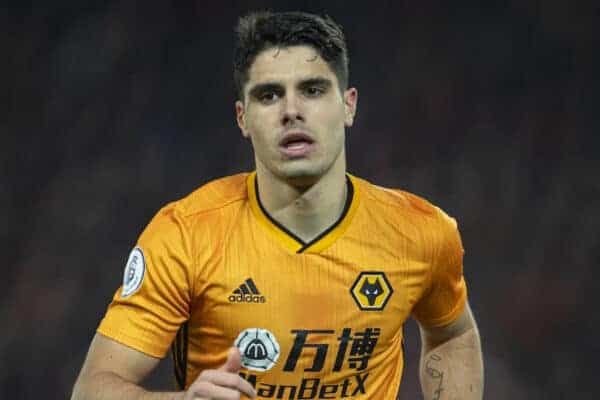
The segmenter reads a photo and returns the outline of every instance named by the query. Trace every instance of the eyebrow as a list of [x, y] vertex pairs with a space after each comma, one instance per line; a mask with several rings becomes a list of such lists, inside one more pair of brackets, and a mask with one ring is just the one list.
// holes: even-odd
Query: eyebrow
[[259, 94], [270, 91], [276, 91], [280, 92], [283, 91], [283, 87], [281, 84], [274, 82], [263, 82], [265, 83], [260, 83], [256, 85], [250, 89], [249, 94], [252, 97], [257, 98], [261, 95]]
[[[249, 95], [257, 99], [262, 93], [270, 91], [281, 92], [284, 90], [283, 85], [277, 82], [265, 82], [254, 85], [249, 91]], [[311, 77], [302, 80], [298, 83], [297, 87], [301, 88], [305, 88], [311, 86], [320, 86], [327, 89], [331, 87], [333, 84], [331, 80], [327, 78], [321, 77]]]
[[298, 87], [304, 88], [310, 86], [320, 86], [324, 88], [328, 88], [332, 86], [332, 81], [329, 79], [321, 77], [313, 77], [315, 78], [310, 78], [302, 80], [298, 85]]

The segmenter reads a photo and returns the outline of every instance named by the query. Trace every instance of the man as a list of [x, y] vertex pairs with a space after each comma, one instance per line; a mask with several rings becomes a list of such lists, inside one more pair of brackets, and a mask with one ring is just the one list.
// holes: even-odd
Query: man
[[[254, 398], [302, 399], [396, 399], [403, 369], [402, 325], [410, 315], [417, 319], [422, 335], [421, 380], [425, 399], [481, 399], [483, 388], [482, 360], [478, 332], [468, 305], [462, 270], [463, 250], [455, 221], [426, 201], [405, 192], [378, 187], [346, 173], [345, 128], [352, 126], [357, 104], [358, 90], [348, 87], [348, 61], [344, 37], [339, 26], [330, 19], [302, 13], [263, 13], [254, 13], [239, 21], [234, 70], [239, 99], [234, 106], [242, 135], [252, 141], [257, 171], [212, 181], [184, 199], [167, 205], [151, 221], [128, 258], [123, 282], [100, 325], [74, 389], [73, 399], [223, 399]], [[181, 392], [151, 393], [141, 388], [139, 384], [171, 347]]]

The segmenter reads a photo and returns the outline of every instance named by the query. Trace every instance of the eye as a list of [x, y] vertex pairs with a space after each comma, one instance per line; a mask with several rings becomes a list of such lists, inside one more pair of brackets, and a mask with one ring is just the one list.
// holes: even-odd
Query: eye
[[271, 104], [275, 102], [279, 97], [277, 93], [273, 91], [267, 91], [269, 92], [264, 92], [260, 94], [259, 99], [259, 101], [263, 104]]
[[306, 96], [309, 97], [318, 97], [322, 95], [325, 91], [324, 89], [318, 86], [308, 86], [304, 91]]

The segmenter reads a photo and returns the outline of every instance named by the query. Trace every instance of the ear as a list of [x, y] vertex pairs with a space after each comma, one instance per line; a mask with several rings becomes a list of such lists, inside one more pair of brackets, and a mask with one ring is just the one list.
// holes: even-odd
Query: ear
[[239, 128], [240, 128], [242, 134], [245, 138], [249, 138], [249, 133], [246, 127], [245, 116], [245, 108], [244, 104], [240, 101], [239, 100], [235, 102], [236, 117], [237, 123]]
[[356, 88], [348, 88], [344, 93], [345, 120], [344, 121], [346, 127], [350, 127], [353, 125], [354, 117], [356, 113], [358, 96], [358, 92]]

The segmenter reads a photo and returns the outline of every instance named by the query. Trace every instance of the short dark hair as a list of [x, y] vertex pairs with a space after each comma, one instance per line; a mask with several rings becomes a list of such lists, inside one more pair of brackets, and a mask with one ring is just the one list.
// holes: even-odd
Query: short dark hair
[[244, 98], [243, 88], [248, 79], [248, 72], [257, 55], [264, 50], [275, 47], [286, 47], [300, 45], [307, 45], [313, 47], [328, 64], [336, 76], [341, 90], [347, 89], [348, 83], [348, 58], [346, 42], [341, 26], [334, 21], [328, 16], [322, 16], [301, 12], [286, 12], [276, 13], [268, 11], [252, 12], [240, 18], [236, 29], [237, 39], [234, 48], [234, 80], [236, 93], [239, 100]]

